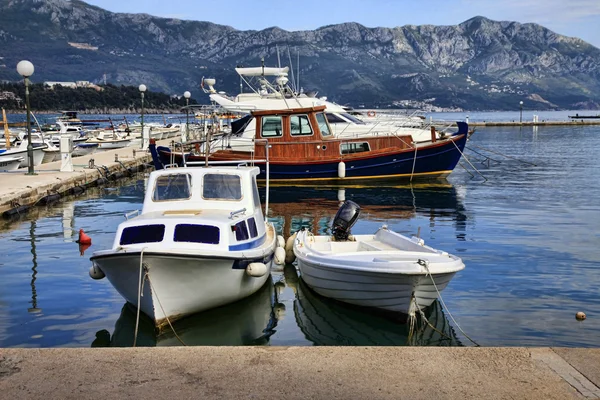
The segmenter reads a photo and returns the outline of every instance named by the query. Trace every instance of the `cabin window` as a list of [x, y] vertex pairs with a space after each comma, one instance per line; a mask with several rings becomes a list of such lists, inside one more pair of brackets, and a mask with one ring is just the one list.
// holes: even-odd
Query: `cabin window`
[[307, 115], [293, 115], [290, 117], [291, 135], [296, 136], [308, 135], [312, 135], [313, 133], [309, 120]]
[[178, 224], [175, 228], [173, 241], [178, 242], [186, 242], [210, 244], [219, 244], [220, 238], [220, 231], [218, 227], [207, 225], [183, 224]]
[[161, 242], [163, 239], [165, 230], [165, 226], [161, 224], [155, 225], [144, 225], [127, 227], [123, 229], [120, 240], [120, 245], [127, 245], [145, 243], [154, 243]]
[[191, 176], [187, 174], [178, 173], [180, 174], [172, 174], [159, 176], [156, 180], [152, 201], [163, 201], [189, 199], [191, 196]]
[[349, 154], [362, 152], [366, 152], [370, 151], [370, 147], [368, 142], [351, 142], [349, 143], [341, 143], [340, 147], [341, 151], [341, 154]]
[[236, 224], [232, 226], [233, 230], [235, 233], [236, 239], [237, 241], [241, 241], [248, 240], [249, 238], [249, 233], [246, 225], [246, 221], [241, 221]]
[[248, 228], [250, 235], [250, 237], [254, 238], [258, 236], [258, 232], [256, 224], [254, 217], [252, 217], [248, 219]]
[[317, 113], [316, 116], [317, 122], [322, 135], [323, 136], [330, 136], [331, 134], [327, 120], [324, 113]]
[[262, 117], [262, 121], [261, 134], [262, 137], [280, 137], [283, 135], [282, 128], [282, 121], [281, 116], [266, 116]]
[[202, 195], [204, 199], [211, 200], [240, 200], [242, 197], [241, 182], [239, 175], [220, 174], [205, 174], [203, 178], [203, 190]]

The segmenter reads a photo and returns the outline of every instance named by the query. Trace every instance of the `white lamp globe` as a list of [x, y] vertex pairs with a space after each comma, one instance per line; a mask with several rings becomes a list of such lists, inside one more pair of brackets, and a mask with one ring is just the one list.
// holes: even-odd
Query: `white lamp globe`
[[22, 76], [26, 78], [32, 76], [34, 72], [34, 68], [33, 64], [29, 61], [25, 60], [21, 60], [17, 65], [17, 72]]
[[184, 94], [183, 94], [186, 99], [189, 99], [191, 97], [191, 93], [189, 91], [185, 91]]
[[521, 102], [518, 104], [523, 105], [523, 101], [519, 101]]
[[142, 92], [142, 93], [146, 91], [147, 89], [146, 85], [142, 84], [140, 84], [139, 87], [139, 91]]

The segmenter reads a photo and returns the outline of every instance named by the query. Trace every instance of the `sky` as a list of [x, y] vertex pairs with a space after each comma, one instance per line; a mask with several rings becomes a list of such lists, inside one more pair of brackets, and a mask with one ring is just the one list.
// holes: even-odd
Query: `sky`
[[342, 0], [186, 0], [169, 1], [159, 0], [83, 0], [89, 3], [114, 12], [145, 13], [161, 17], [213, 22], [242, 30], [260, 30], [275, 26], [289, 31], [312, 30], [322, 26], [347, 22], [357, 22], [368, 27], [394, 27], [406, 25], [455, 25], [478, 15], [494, 20], [537, 23], [559, 34], [581, 38], [600, 49], [600, 0]]

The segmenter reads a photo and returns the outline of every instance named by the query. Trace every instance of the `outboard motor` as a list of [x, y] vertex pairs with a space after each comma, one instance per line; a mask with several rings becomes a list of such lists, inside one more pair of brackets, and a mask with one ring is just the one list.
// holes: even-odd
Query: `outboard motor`
[[360, 206], [354, 202], [347, 199], [338, 210], [334, 219], [332, 227], [332, 230], [335, 241], [347, 241], [352, 227], [358, 218], [360, 213]]

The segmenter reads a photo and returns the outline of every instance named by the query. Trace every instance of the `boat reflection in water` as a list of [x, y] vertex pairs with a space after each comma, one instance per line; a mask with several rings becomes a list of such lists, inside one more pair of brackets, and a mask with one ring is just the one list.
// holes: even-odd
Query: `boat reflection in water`
[[456, 231], [456, 237], [465, 237], [467, 215], [463, 203], [464, 193], [446, 180], [409, 185], [383, 186], [379, 184], [375, 186], [319, 187], [276, 187], [271, 189], [269, 216], [280, 228], [285, 239], [302, 227], [311, 224], [310, 229], [316, 234], [322, 234], [327, 231], [341, 203], [346, 199], [351, 200], [360, 205], [362, 210], [360, 221], [369, 221], [386, 222], [394, 220], [406, 220], [419, 216], [428, 218], [434, 224], [436, 218], [451, 219]]
[[[278, 305], [272, 280], [268, 279], [266, 284], [253, 295], [237, 302], [196, 314], [173, 323], [177, 336], [170, 329], [166, 329], [165, 333], [157, 336], [153, 321], [141, 312], [136, 346], [181, 346], [183, 341], [184, 345], [200, 346], [205, 345], [209, 346], [264, 345], [268, 344], [270, 336], [274, 334], [277, 323], [277, 315]], [[127, 302], [123, 307], [112, 336], [107, 330], [98, 331], [91, 347], [129, 347], [133, 345], [136, 321], [136, 309]]]
[[315, 345], [324, 346], [403, 346], [407, 345], [422, 346], [463, 346], [444, 314], [440, 304], [437, 300], [424, 312], [429, 324], [419, 317], [415, 320], [416, 325], [411, 333], [410, 323], [392, 318], [390, 314], [377, 313], [373, 310], [354, 306], [323, 297], [314, 292], [299, 278], [293, 265], [287, 265], [284, 270], [286, 284], [295, 291], [294, 312], [297, 324], [307, 339]]

